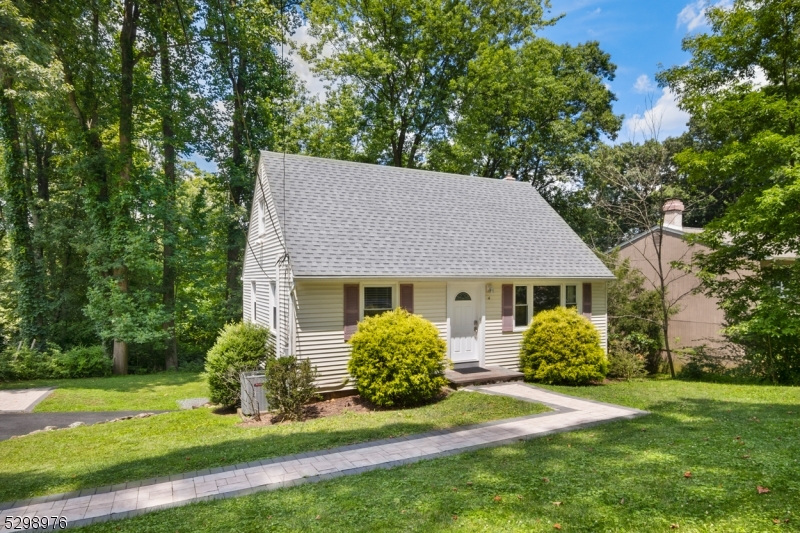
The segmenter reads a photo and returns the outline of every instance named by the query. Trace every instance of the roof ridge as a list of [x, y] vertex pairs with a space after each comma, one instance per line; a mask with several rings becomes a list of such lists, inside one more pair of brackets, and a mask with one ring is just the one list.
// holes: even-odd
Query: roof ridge
[[[392, 166], [375, 163], [369, 163], [306, 155], [302, 154], [285, 154], [268, 150], [262, 150], [262, 154], [266, 154], [281, 157], [285, 156], [293, 158], [298, 158], [307, 159], [315, 161], [329, 161], [338, 164], [343, 164], [356, 166], [364, 168], [368, 167], [378, 169], [382, 172], [396, 170], [411, 173], [416, 173], [434, 175], [462, 180], [466, 178], [472, 179], [478, 181], [512, 183], [510, 180], [506, 180], [497, 178], [490, 178], [466, 174], [462, 174], [424, 169]], [[529, 184], [531, 183], [514, 179], [513, 183]]]

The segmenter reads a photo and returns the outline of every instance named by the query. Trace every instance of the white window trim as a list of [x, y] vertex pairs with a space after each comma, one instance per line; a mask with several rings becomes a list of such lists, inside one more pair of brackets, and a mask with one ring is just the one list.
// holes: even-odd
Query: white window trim
[[278, 321], [277, 312], [277, 297], [276, 282], [272, 281], [269, 284], [269, 315], [267, 319], [268, 324], [270, 329], [274, 333], [277, 329], [277, 319]]
[[257, 323], [257, 285], [256, 281], [250, 281], [250, 300], [251, 298], [250, 307], [250, 315], [251, 323]]
[[261, 236], [266, 233], [266, 209], [267, 211], [266, 201], [264, 198], [260, 198], [258, 202], [258, 208], [257, 212], [258, 218], [257, 222], [258, 226], [258, 235]]
[[[535, 283], [527, 283], [513, 284], [513, 296], [515, 299], [516, 293], [516, 287], [521, 286], [527, 287], [527, 295], [528, 315], [525, 327], [514, 325], [513, 332], [523, 332], [527, 330], [533, 317], [533, 294], [535, 286], [560, 286], [560, 299], [559, 306], [565, 307], [566, 285], [575, 285], [577, 294], [578, 306], [580, 306], [581, 298], [581, 284], [576, 282], [574, 283], [567, 283], [565, 282], [557, 283], [537, 282]], [[514, 313], [516, 310], [516, 304], [514, 301]], [[512, 318], [515, 322], [515, 313]]]
[[378, 282], [379, 283], [359, 283], [359, 321], [364, 320], [364, 298], [365, 288], [372, 287], [377, 287], [384, 288], [389, 287], [392, 291], [392, 309], [398, 308], [399, 304], [398, 300], [399, 294], [399, 283], [395, 282], [386, 282], [382, 283]]

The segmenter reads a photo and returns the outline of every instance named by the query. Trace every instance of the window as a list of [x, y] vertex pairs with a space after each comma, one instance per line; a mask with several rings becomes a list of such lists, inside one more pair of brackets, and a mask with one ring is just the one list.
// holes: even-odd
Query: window
[[559, 284], [554, 286], [533, 286], [533, 306], [534, 316], [542, 311], [557, 308], [561, 303], [561, 288]]
[[264, 199], [260, 199], [258, 203], [258, 210], [257, 214], [258, 218], [258, 227], [259, 235], [263, 234], [266, 230], [266, 205]]
[[276, 282], [270, 282], [270, 292], [269, 296], [271, 311], [271, 316], [272, 322], [271, 326], [274, 332], [277, 328], [277, 305]]
[[252, 280], [251, 285], [251, 292], [250, 296], [251, 306], [251, 322], [254, 323], [257, 321], [257, 289], [256, 282]]
[[528, 286], [515, 286], [515, 297], [514, 301], [515, 305], [514, 314], [514, 321], [515, 327], [526, 327], [528, 324]]
[[565, 307], [570, 308], [577, 308], [577, 285], [567, 285], [565, 288]]
[[455, 301], [471, 301], [471, 298], [469, 294], [465, 292], [462, 292], [458, 293], [455, 299]]
[[374, 316], [393, 309], [392, 297], [393, 287], [364, 287], [364, 317]]

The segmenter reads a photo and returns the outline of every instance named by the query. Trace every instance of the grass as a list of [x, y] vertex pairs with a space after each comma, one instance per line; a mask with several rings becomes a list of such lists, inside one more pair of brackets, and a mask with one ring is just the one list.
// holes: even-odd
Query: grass
[[467, 392], [457, 392], [436, 403], [413, 409], [370, 412], [350, 412], [300, 423], [255, 427], [241, 427], [238, 415], [218, 415], [207, 409], [168, 413], [149, 418], [38, 434], [0, 442], [0, 502], [33, 496], [101, 486], [309, 451], [323, 449], [366, 441], [543, 412], [549, 410], [544, 406], [503, 397]]
[[[640, 418], [410, 465], [239, 498], [197, 504], [90, 527], [91, 532], [256, 531], [332, 531], [343, 532], [404, 531], [505, 531], [552, 532], [556, 523], [565, 531], [670, 531], [673, 523], [683, 532], [719, 531], [724, 532], [783, 531], [800, 529], [800, 404], [800, 388], [699, 383], [675, 381], [646, 381], [584, 388], [552, 387], [557, 391], [649, 410], [652, 414]], [[769, 487], [770, 493], [758, 494], [756, 486]]]
[[178, 408], [176, 400], [209, 396], [207, 386], [200, 374], [179, 372], [167, 372], [151, 375], [138, 375], [75, 379], [22, 381], [0, 384], [0, 389], [11, 389], [41, 387], [56, 387], [55, 391], [34, 408], [34, 412], [68, 412], [91, 411], [142, 410], [174, 410]]

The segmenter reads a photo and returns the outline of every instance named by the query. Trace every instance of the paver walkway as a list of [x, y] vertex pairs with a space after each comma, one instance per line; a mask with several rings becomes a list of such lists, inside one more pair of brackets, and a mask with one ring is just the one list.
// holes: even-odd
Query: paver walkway
[[70, 527], [123, 518], [198, 501], [238, 496], [382, 468], [493, 446], [497, 446], [557, 432], [572, 430], [608, 421], [633, 418], [647, 413], [635, 409], [562, 395], [520, 383], [474, 386], [470, 390], [509, 396], [550, 406], [552, 412], [366, 443], [338, 448], [183, 474], [13, 502], [0, 505], [0, 529], [7, 516], [65, 516]]
[[52, 392], [53, 388], [36, 388], [34, 389], [14, 389], [0, 390], [0, 413], [10, 413], [31, 412], [35, 406]]

